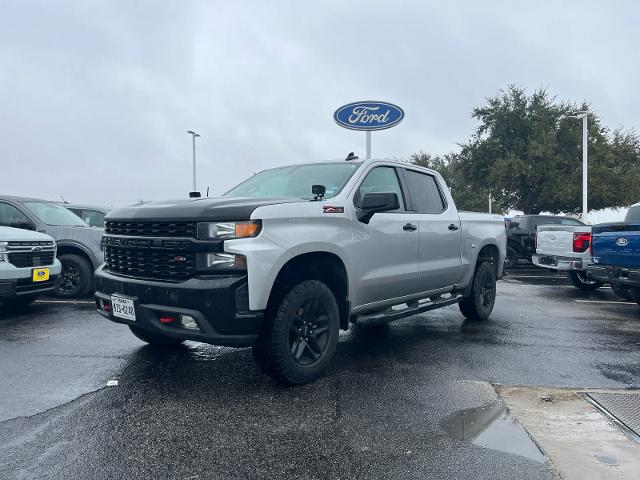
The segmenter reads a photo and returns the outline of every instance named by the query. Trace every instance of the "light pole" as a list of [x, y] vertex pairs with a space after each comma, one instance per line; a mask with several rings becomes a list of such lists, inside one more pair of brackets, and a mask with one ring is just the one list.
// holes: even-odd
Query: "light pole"
[[193, 161], [193, 192], [197, 192], [196, 183], [196, 137], [200, 137], [200, 134], [197, 133], [191, 130], [188, 130], [187, 133], [191, 135], [192, 135], [192, 139]]
[[582, 220], [586, 222], [586, 216], [588, 212], [588, 204], [587, 200], [588, 196], [588, 147], [588, 111], [580, 111], [572, 115], [568, 115], [561, 118], [569, 118], [582, 119], [583, 129], [582, 141], [583, 147], [583, 173], [582, 204]]

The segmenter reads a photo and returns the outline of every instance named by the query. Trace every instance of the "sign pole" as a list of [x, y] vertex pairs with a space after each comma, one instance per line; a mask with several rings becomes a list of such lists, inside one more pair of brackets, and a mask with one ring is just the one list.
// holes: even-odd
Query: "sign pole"
[[371, 131], [369, 130], [367, 131], [366, 132], [366, 158], [367, 160], [371, 159]]

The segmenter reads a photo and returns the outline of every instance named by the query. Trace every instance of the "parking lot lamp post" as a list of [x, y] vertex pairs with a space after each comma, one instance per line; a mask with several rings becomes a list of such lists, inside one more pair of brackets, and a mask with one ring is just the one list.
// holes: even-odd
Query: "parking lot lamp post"
[[588, 112], [584, 111], [580, 111], [573, 115], [568, 115], [561, 118], [571, 118], [582, 119], [583, 129], [582, 141], [583, 147], [583, 173], [582, 204], [582, 220], [586, 222], [586, 216], [588, 212], [587, 193], [588, 195], [588, 119]]
[[187, 133], [191, 135], [192, 135], [192, 140], [193, 162], [193, 192], [196, 192], [196, 141], [196, 137], [200, 137], [200, 134], [197, 133], [191, 130], [187, 131]]

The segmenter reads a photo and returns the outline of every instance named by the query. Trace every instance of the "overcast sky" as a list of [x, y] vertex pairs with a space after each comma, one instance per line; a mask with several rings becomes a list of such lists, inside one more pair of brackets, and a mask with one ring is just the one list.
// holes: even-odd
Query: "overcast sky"
[[0, 8], [0, 193], [58, 199], [61, 193], [71, 202], [120, 205], [136, 201], [185, 196], [191, 188], [191, 142], [185, 131], [192, 128], [201, 133], [198, 145], [198, 189], [220, 193], [256, 171], [283, 164], [344, 157], [350, 150], [364, 156], [364, 134], [337, 127], [332, 118], [333, 111], [342, 104], [358, 100], [387, 100], [403, 107], [407, 115], [398, 127], [373, 134], [372, 156], [404, 158], [419, 150], [445, 154], [467, 139], [477, 123], [469, 116], [472, 108], [511, 82], [533, 89], [544, 86], [564, 100], [588, 101], [609, 127], [640, 128], [640, 54], [640, 3], [633, 1], [517, 2], [393, 1], [333, 2], [221, 1], [4, 1]]

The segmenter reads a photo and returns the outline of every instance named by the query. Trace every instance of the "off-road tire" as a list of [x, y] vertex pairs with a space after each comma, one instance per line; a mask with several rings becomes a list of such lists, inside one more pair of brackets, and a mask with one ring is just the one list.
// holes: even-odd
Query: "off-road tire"
[[167, 336], [159, 333], [153, 332], [133, 326], [129, 325], [129, 328], [134, 335], [139, 339], [143, 341], [152, 345], [166, 346], [179, 345], [183, 340]]
[[496, 291], [496, 282], [497, 282], [495, 269], [493, 265], [487, 262], [483, 262], [476, 268], [472, 282], [471, 292], [470, 296], [463, 298], [459, 305], [460, 311], [467, 319], [474, 320], [486, 320], [490, 315], [495, 305]]
[[627, 301], [634, 301], [633, 293], [632, 291], [632, 287], [618, 283], [612, 282], [610, 285], [613, 292], [615, 294], [619, 297]]
[[[64, 254], [58, 257], [62, 265], [62, 269], [60, 282], [55, 292], [58, 297], [67, 298], [76, 298], [86, 296], [93, 284], [93, 267], [87, 259], [79, 255], [73, 254]], [[71, 280], [71, 276], [75, 278], [77, 274], [77, 282]]]
[[507, 247], [507, 252], [505, 260], [505, 265], [506, 269], [510, 269], [515, 268], [518, 262], [519, 256], [517, 251], [512, 247]]
[[601, 287], [604, 284], [600, 281], [591, 279], [587, 277], [587, 272], [578, 270], [573, 270], [568, 273], [568, 277], [573, 284], [575, 286], [581, 290], [586, 291], [594, 291]]
[[332, 292], [326, 284], [317, 280], [307, 280], [276, 293], [274, 300], [267, 310], [263, 325], [253, 349], [254, 358], [261, 371], [282, 385], [294, 385], [308, 383], [320, 377], [325, 371], [334, 356], [338, 338], [340, 320], [338, 304]]

